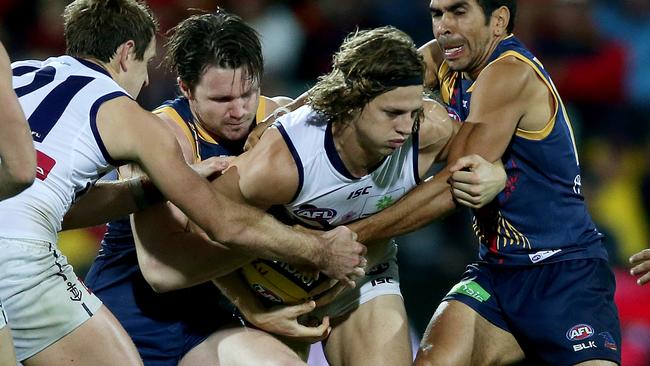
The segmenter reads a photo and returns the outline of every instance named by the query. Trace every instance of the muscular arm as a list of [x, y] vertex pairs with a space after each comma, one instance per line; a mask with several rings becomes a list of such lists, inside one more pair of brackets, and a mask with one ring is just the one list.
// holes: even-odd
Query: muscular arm
[[[476, 81], [474, 90], [472, 94], [472, 105], [470, 113], [458, 134], [458, 141], [454, 141], [450, 154], [450, 161], [468, 154], [478, 154], [491, 162], [500, 159], [518, 127], [530, 130], [541, 130], [550, 118], [550, 96], [545, 86], [530, 67], [518, 60], [506, 58], [483, 70]], [[535, 110], [531, 105], [543, 105], [542, 111]]]
[[62, 224], [62, 230], [67, 230], [98, 225], [103, 224], [136, 211], [138, 207], [134, 196], [138, 194], [136, 191], [141, 190], [141, 177], [136, 177], [123, 180], [113, 181], [99, 181], [85, 194], [76, 202], [73, 204], [64, 217]]
[[3, 107], [3, 115], [0, 120], [0, 200], [13, 196], [27, 188], [33, 183], [36, 173], [36, 156], [30, 130], [11, 83], [11, 71], [9, 59], [4, 47], [0, 43], [0, 103]]
[[190, 225], [186, 216], [170, 203], [162, 203], [132, 216], [132, 226], [138, 260], [143, 275], [152, 288], [157, 292], [165, 292], [193, 286], [230, 273], [249, 261], [249, 256], [211, 240], [202, 232], [195, 230], [190, 230]]

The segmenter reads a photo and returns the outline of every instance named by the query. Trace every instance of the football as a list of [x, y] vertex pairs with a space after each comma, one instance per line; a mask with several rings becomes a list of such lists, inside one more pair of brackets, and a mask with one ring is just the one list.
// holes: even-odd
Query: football
[[273, 304], [277, 305], [282, 304], [291, 305], [301, 303], [308, 300], [317, 298], [335, 285], [337, 281], [329, 278], [321, 274], [316, 280], [312, 274], [305, 273], [288, 264], [282, 262], [260, 259], [258, 259], [240, 268], [243, 276], [253, 291], [259, 296], [264, 299], [267, 304]]

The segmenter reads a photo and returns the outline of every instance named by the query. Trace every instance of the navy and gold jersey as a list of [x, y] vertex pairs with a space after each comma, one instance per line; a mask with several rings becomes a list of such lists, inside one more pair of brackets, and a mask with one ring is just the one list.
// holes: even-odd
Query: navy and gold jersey
[[[484, 262], [501, 264], [522, 265], [582, 258], [608, 258], [601, 241], [603, 235], [598, 232], [587, 210], [581, 191], [581, 180], [578, 157], [572, 128], [564, 106], [556, 89], [541, 63], [513, 35], [499, 42], [486, 67], [505, 57], [512, 56], [529, 65], [546, 84], [554, 100], [554, 114], [543, 129], [536, 131], [517, 129], [502, 157], [507, 175], [506, 186], [494, 202], [475, 213], [474, 228], [480, 243], [479, 257]], [[445, 62], [438, 71], [443, 100], [465, 120], [470, 113], [471, 95], [474, 85], [472, 80], [465, 80], [460, 73], [451, 71]]]
[[[214, 156], [230, 156], [242, 154], [245, 140], [234, 142], [229, 144], [216, 142], [200, 125], [195, 122], [188, 100], [184, 97], [179, 97], [173, 100], [166, 101], [152, 112], [156, 114], [166, 114], [176, 123], [182, 128], [193, 149], [195, 156], [195, 162]], [[107, 226], [107, 231], [101, 244], [102, 249], [99, 253], [109, 248], [113, 251], [120, 248], [127, 247], [134, 248], [134, 244], [131, 229], [129, 216], [110, 222]], [[254, 122], [251, 128], [255, 126], [255, 121], [263, 119], [265, 107], [265, 97], [260, 97], [259, 104]]]
[[[242, 154], [245, 140], [229, 143], [224, 142], [219, 143], [194, 120], [192, 113], [190, 109], [188, 100], [182, 96], [173, 100], [164, 102], [161, 106], [155, 109], [152, 113], [159, 114], [166, 114], [176, 122], [183, 130], [193, 148], [195, 155], [195, 161], [199, 161], [212, 156], [230, 156]], [[265, 98], [260, 96], [259, 105], [257, 111], [256, 120], [262, 120], [265, 107]], [[251, 128], [256, 124], [254, 122]]]

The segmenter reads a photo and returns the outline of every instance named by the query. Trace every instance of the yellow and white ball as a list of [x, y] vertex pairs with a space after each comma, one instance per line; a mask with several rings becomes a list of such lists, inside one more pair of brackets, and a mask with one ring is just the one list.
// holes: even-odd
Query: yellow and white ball
[[274, 304], [285, 304], [289, 305], [301, 303], [312, 299], [316, 299], [325, 292], [334, 286], [337, 281], [329, 278], [321, 274], [317, 280], [313, 275], [305, 273], [286, 263], [261, 259], [258, 259], [242, 267], [241, 271], [245, 279], [257, 295]]

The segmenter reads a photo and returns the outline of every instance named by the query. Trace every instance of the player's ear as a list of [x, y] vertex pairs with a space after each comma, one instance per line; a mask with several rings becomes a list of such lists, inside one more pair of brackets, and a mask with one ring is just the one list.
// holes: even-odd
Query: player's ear
[[119, 46], [116, 52], [116, 57], [122, 71], [128, 71], [129, 65], [128, 67], [128, 62], [131, 58], [135, 57], [135, 44], [133, 40], [129, 40]]
[[179, 88], [183, 96], [188, 99], [191, 99], [192, 94], [190, 89], [186, 82], [184, 82], [179, 76], [177, 79], [177, 82], [179, 86]]
[[510, 11], [506, 6], [502, 6], [497, 9], [493, 11], [491, 21], [493, 25], [493, 29], [494, 35], [498, 37], [507, 34], [507, 27], [509, 23], [510, 19]]

